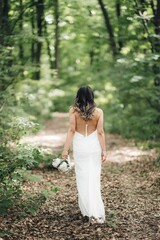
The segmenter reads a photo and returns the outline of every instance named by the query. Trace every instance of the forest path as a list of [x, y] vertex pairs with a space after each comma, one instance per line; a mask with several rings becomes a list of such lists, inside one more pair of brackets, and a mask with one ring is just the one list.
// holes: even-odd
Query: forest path
[[[1, 227], [6, 230], [14, 232], [14, 236], [2, 239], [47, 240], [125, 240], [160, 240], [160, 208], [159, 204], [160, 200], [159, 190], [160, 180], [160, 164], [155, 160], [156, 156], [154, 150], [144, 151], [137, 148], [133, 141], [126, 140], [119, 136], [107, 134], [108, 161], [102, 164], [101, 187], [102, 197], [105, 205], [106, 215], [106, 224], [88, 226], [88, 223], [83, 223], [77, 200], [77, 196], [76, 179], [74, 169], [67, 175], [61, 173], [56, 170], [34, 170], [32, 173], [42, 175], [42, 180], [38, 182], [26, 182], [25, 190], [30, 191], [36, 191], [41, 188], [47, 188], [47, 184], [51, 184], [61, 189], [52, 197], [47, 200], [40, 208], [36, 215], [32, 216], [22, 217], [12, 214], [5, 216], [2, 220]], [[55, 119], [47, 121], [44, 130], [34, 136], [23, 139], [23, 142], [27, 141], [34, 144], [36, 140], [38, 145], [53, 148], [54, 151], [61, 149], [65, 139], [66, 131], [68, 124], [67, 115], [62, 113], [55, 113]]]
[[[53, 115], [53, 119], [47, 121], [44, 126], [43, 130], [42, 130], [38, 133], [36, 135], [25, 137], [21, 140], [22, 143], [27, 142], [33, 144], [37, 146], [41, 146], [47, 148], [52, 148], [54, 152], [61, 150], [63, 145], [65, 141], [68, 124], [68, 113], [61, 113], [55, 112]], [[115, 162], [125, 162], [139, 159], [143, 156], [151, 156], [154, 154], [154, 150], [144, 150], [140, 149], [136, 146], [134, 141], [122, 138], [120, 135], [112, 134], [106, 134], [107, 153], [107, 157], [108, 161]]]

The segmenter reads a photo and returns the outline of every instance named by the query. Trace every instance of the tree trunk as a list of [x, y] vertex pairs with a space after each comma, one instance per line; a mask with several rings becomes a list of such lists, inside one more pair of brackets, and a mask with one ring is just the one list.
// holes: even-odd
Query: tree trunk
[[52, 53], [50, 47], [50, 42], [48, 38], [47, 25], [46, 21], [45, 23], [44, 21], [44, 30], [46, 43], [47, 47], [47, 51], [49, 59], [49, 61], [50, 69], [54, 69], [54, 63]]
[[121, 29], [122, 31], [121, 22], [121, 0], [116, 0], [116, 13], [118, 21], [118, 47], [120, 52], [123, 46], [122, 38]]
[[[1, 4], [0, 9], [0, 46], [1, 44], [0, 50], [0, 54], [3, 53], [3, 64], [0, 64], [0, 91], [5, 91], [8, 86], [9, 86], [13, 79], [13, 78], [9, 76], [9, 72], [12, 71], [12, 40], [14, 39], [9, 37], [10, 33], [9, 17], [8, 12], [9, 14], [10, 5], [10, 1], [8, 0], [1, 0], [0, 3]], [[4, 80], [4, 75], [5, 75], [8, 74], [9, 78]], [[6, 49], [6, 46], [9, 47], [6, 52], [4, 49]], [[2, 98], [3, 100], [3, 96], [1, 96]]]
[[94, 56], [95, 54], [93, 48], [92, 51], [91, 49], [89, 53], [90, 59], [90, 65], [92, 65], [94, 61]]
[[110, 46], [112, 51], [113, 56], [115, 57], [117, 54], [116, 42], [115, 39], [111, 23], [110, 24], [110, 20], [109, 17], [108, 12], [104, 5], [103, 0], [98, 0], [99, 6], [100, 4], [101, 9], [104, 19], [106, 27], [106, 29], [109, 35]]
[[[156, 7], [153, 0], [150, 1], [150, 2], [152, 10], [154, 17], [154, 22], [153, 20], [154, 26], [154, 30], [156, 35], [157, 35], [156, 39], [155, 37], [153, 43], [154, 52], [160, 54], [160, 42], [158, 36], [159, 38], [160, 36], [160, 1], [158, 0], [157, 0], [157, 4]], [[160, 86], [160, 75], [159, 77], [160, 69], [159, 63], [160, 61], [160, 57], [158, 57], [158, 60], [157, 58], [156, 62], [153, 67], [153, 71], [155, 75], [154, 81], [154, 85], [156, 86]]]
[[[155, 33], [157, 35], [160, 37], [160, 0], [157, 0], [157, 5], [154, 17], [154, 21]], [[155, 47], [154, 45], [156, 52], [160, 53], [160, 41], [157, 37], [155, 41]]]
[[[24, 61], [24, 53], [23, 44], [23, 40], [21, 37], [19, 44], [19, 57], [23, 65]], [[23, 13], [22, 15], [21, 13], [19, 24], [20, 31], [22, 34], [23, 28]], [[22, 13], [23, 11], [23, 0], [20, 0], [20, 12]]]
[[2, 24], [3, 10], [4, 0], [0, 0], [0, 32], [1, 30], [0, 35], [0, 42], [1, 44], [2, 34]]
[[8, 31], [9, 33], [8, 15], [9, 9], [9, 0], [0, 0], [0, 31], [1, 29], [0, 40], [1, 44], [3, 44], [4, 38], [4, 37], [7, 33]]
[[[34, 8], [33, 11], [31, 13], [31, 25], [32, 33], [31, 48], [31, 60], [34, 65], [35, 63], [35, 41], [33, 37], [35, 34], [35, 23], [34, 12]], [[31, 0], [33, 1], [35, 0]]]
[[1, 22], [2, 30], [8, 30], [8, 19], [9, 5], [9, 0], [5, 0], [3, 1], [2, 2], [2, 17]]
[[[39, 38], [41, 38], [43, 33], [43, 29], [44, 15], [44, 0], [38, 0], [37, 3], [36, 7], [37, 17], [37, 34]], [[40, 59], [41, 55], [42, 45], [41, 39], [38, 39], [36, 49], [35, 55], [36, 65], [37, 69], [35, 73], [35, 79], [38, 80], [40, 79]]]
[[55, 38], [54, 53], [54, 59], [55, 57], [54, 64], [54, 68], [58, 70], [59, 66], [59, 4], [58, 0], [54, 0], [54, 6], [55, 22]]

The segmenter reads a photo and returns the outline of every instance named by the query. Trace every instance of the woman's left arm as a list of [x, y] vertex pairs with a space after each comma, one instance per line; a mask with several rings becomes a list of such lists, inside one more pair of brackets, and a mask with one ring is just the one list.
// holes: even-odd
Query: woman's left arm
[[72, 145], [73, 138], [75, 131], [75, 127], [76, 123], [75, 118], [75, 114], [74, 114], [72, 109], [70, 109], [69, 114], [69, 126], [66, 139], [64, 146], [64, 148], [62, 154], [62, 159], [66, 159], [68, 154], [68, 150], [69, 150], [71, 143]]

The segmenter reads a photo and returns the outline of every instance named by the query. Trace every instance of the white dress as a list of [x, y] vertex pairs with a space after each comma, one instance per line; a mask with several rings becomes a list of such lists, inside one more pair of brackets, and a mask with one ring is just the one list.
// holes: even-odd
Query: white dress
[[76, 181], [78, 193], [78, 201], [79, 207], [83, 216], [88, 216], [89, 218], [93, 217], [100, 220], [102, 224], [105, 220], [105, 211], [103, 202], [101, 196], [101, 179], [100, 181], [101, 175], [101, 148], [96, 130], [87, 136], [87, 127], [85, 136], [77, 132], [75, 132], [73, 139], [73, 154], [75, 165]]

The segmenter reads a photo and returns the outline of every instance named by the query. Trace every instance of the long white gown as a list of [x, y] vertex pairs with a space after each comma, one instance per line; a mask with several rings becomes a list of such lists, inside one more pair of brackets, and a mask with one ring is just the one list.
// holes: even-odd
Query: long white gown
[[97, 130], [88, 135], [87, 134], [87, 130], [85, 136], [77, 132], [75, 132], [73, 139], [73, 154], [75, 165], [76, 181], [78, 193], [78, 201], [79, 207], [83, 216], [88, 216], [89, 218], [93, 217], [101, 220], [102, 224], [105, 220], [105, 211], [103, 202], [101, 196], [101, 147], [98, 139]]

